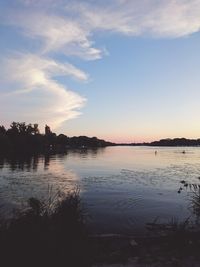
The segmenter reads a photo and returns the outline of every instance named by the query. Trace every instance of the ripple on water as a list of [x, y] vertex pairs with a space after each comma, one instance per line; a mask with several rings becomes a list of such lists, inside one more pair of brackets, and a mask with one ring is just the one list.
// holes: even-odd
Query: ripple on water
[[95, 152], [94, 157], [86, 153], [82, 155], [77, 152], [61, 156], [57, 156], [35, 159], [30, 160], [24, 164], [19, 161], [7, 162], [1, 163], [0, 178], [0, 196], [1, 202], [7, 203], [21, 201], [31, 196], [38, 196], [45, 195], [49, 185], [62, 190], [67, 191], [79, 185], [83, 202], [91, 216], [95, 230], [103, 224], [105, 229], [109, 230], [115, 225], [116, 231], [122, 229], [130, 231], [134, 227], [144, 226], [146, 221], [151, 221], [157, 217], [168, 220], [173, 216], [178, 216], [181, 218], [188, 215], [188, 206], [187, 194], [190, 190], [189, 185], [181, 194], [177, 194], [181, 180], [185, 180], [191, 185], [199, 182], [200, 172], [200, 150], [187, 150], [185, 155], [181, 154], [181, 150], [176, 148], [172, 149], [159, 149], [156, 157], [154, 153], [154, 148], [121, 148], [109, 148], [101, 151], [101, 153]]

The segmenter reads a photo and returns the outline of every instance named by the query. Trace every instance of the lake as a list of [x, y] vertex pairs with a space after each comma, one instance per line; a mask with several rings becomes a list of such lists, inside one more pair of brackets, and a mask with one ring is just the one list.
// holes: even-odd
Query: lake
[[[77, 186], [79, 187], [83, 206], [88, 215], [87, 223], [92, 233], [123, 233], [144, 234], [146, 223], [155, 221], [162, 222], [168, 222], [174, 218], [181, 221], [193, 216], [190, 201], [192, 187], [186, 186], [180, 182], [183, 180], [190, 184], [197, 185], [200, 180], [200, 147], [149, 147], [117, 146], [95, 149], [70, 150], [64, 154], [40, 156], [36, 156], [27, 158], [0, 158], [0, 203], [3, 211], [8, 213], [12, 208], [30, 197], [45, 197], [50, 188], [57, 189], [67, 192]], [[182, 190], [178, 189], [182, 186]]]

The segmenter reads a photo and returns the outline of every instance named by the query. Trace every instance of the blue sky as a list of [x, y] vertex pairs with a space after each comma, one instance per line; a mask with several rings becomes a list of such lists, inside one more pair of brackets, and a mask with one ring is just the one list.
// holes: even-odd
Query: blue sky
[[167, 1], [161, 0], [110, 0], [106, 1], [28, 0], [5, 1], [1, 0], [0, 5], [1, 36], [0, 49], [1, 64], [0, 69], [0, 116], [1, 124], [9, 125], [11, 121], [24, 121], [33, 123], [38, 122], [41, 128], [47, 123], [58, 133], [63, 132], [70, 136], [75, 135], [82, 135], [95, 136], [113, 141], [128, 142], [149, 141], [169, 137], [181, 137], [196, 138], [200, 137], [200, 107], [199, 103], [200, 95], [199, 85], [200, 81], [200, 56], [198, 52], [200, 45], [200, 0], [171, 0]]

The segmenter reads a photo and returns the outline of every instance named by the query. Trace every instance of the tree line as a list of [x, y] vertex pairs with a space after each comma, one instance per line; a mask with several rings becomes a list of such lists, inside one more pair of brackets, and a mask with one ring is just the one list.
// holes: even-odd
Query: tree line
[[166, 139], [162, 139], [158, 141], [155, 141], [148, 144], [151, 146], [200, 146], [200, 139], [192, 139], [180, 138], [176, 138], [172, 139], [168, 138]]
[[64, 134], [57, 134], [52, 132], [49, 126], [45, 125], [45, 133], [41, 134], [37, 123], [33, 124], [27, 124], [24, 122], [12, 122], [8, 129], [2, 125], [0, 127], [0, 153], [6, 153], [15, 152], [19, 153], [26, 152], [35, 152], [62, 151], [68, 148], [82, 148], [99, 147], [103, 147], [111, 145], [115, 145], [113, 143], [105, 141], [96, 137], [79, 136], [69, 137]]

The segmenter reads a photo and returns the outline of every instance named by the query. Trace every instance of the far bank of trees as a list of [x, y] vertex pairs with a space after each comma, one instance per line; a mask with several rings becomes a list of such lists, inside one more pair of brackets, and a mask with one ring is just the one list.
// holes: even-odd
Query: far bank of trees
[[78, 136], [80, 137], [69, 137], [63, 134], [57, 135], [51, 131], [50, 127], [46, 125], [45, 128], [45, 133], [41, 135], [38, 124], [27, 124], [24, 122], [12, 122], [9, 128], [7, 129], [2, 125], [0, 128], [0, 153], [6, 153], [15, 152], [19, 153], [24, 152], [36, 152], [53, 151], [64, 150], [68, 148], [76, 148], [99, 147], [104, 147], [109, 145], [113, 145], [113, 143], [107, 142], [96, 137]]
[[180, 138], [176, 138], [172, 139], [168, 138], [166, 139], [162, 139], [158, 141], [151, 142], [149, 145], [152, 146], [200, 146], [200, 139], [192, 139]]

